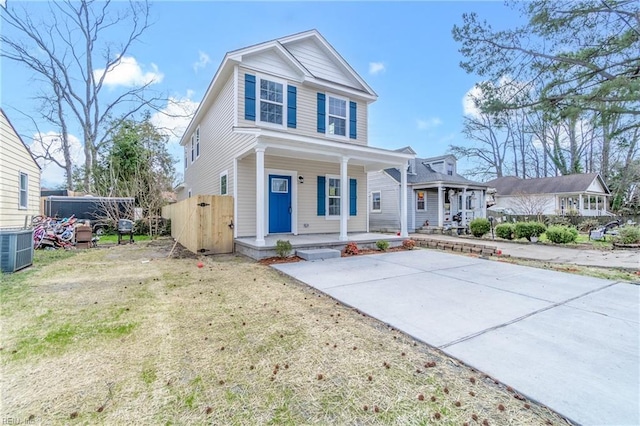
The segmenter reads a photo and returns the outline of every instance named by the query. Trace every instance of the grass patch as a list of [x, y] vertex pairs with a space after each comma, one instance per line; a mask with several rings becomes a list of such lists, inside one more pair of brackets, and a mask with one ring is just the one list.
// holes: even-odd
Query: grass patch
[[[103, 244], [117, 244], [118, 240], [117, 234], [115, 235], [100, 235], [99, 238], [98, 245]], [[149, 241], [154, 239], [148, 235], [134, 235], [134, 241], [136, 242]], [[122, 237], [122, 241], [129, 242], [129, 236], [127, 235]]]
[[[111, 424], [434, 424], [436, 412], [442, 424], [473, 424], [472, 414], [478, 413], [480, 425], [485, 418], [491, 424], [544, 424], [546, 420], [559, 424], [563, 419], [531, 401], [520, 401], [489, 378], [359, 312], [252, 261], [232, 255], [203, 257], [204, 268], [198, 269], [194, 259], [165, 259], [172, 242], [168, 239], [163, 247], [157, 241], [82, 252], [71, 262], [55, 262], [32, 274], [22, 299], [0, 300], [2, 310], [9, 309], [10, 315], [0, 317], [4, 384], [3, 408], [15, 417], [28, 418], [32, 414], [46, 424], [66, 424], [72, 412], [85, 422]], [[33, 307], [28, 314], [16, 308], [21, 302]], [[38, 392], [32, 392], [34, 377], [38, 379]], [[505, 413], [497, 410], [498, 403], [506, 407]]]

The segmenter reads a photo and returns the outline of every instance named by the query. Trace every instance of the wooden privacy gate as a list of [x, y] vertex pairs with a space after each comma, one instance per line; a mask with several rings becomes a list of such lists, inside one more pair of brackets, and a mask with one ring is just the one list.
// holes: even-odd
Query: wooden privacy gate
[[233, 196], [198, 195], [176, 203], [162, 207], [162, 218], [171, 219], [171, 236], [191, 252], [205, 254], [233, 253]]

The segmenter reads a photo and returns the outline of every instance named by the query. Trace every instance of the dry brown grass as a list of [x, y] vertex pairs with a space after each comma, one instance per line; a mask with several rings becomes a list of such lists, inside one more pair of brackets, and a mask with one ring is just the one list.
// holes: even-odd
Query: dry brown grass
[[170, 240], [88, 251], [31, 271], [6, 283], [1, 316], [2, 418], [33, 419], [36, 423], [173, 424], [465, 424], [532, 424], [565, 423], [561, 417], [532, 402], [518, 399], [514, 391], [377, 321], [343, 305], [313, 289], [282, 276], [270, 268], [234, 255], [201, 258], [205, 266], [199, 270], [196, 258], [165, 259], [171, 244]]

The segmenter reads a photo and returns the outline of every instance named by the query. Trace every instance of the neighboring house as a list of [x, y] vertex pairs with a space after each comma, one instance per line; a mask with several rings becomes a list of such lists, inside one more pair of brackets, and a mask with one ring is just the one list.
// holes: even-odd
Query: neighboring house
[[230, 52], [226, 54], [181, 141], [185, 149], [184, 182], [177, 187], [178, 200], [201, 194], [234, 196], [234, 237], [255, 237], [255, 245], [264, 245], [266, 234], [283, 234], [340, 233], [340, 240], [347, 240], [347, 232], [367, 232], [367, 172], [405, 164], [414, 155], [402, 152], [368, 147], [368, 107], [378, 96], [355, 71], [316, 30], [311, 30]]
[[601, 176], [595, 172], [590, 174], [575, 174], [562, 176], [528, 179], [523, 179], [513, 176], [497, 178], [486, 183], [494, 194], [494, 208], [510, 208], [517, 214], [525, 214], [529, 215], [538, 214], [553, 215], [576, 214], [584, 216], [593, 216], [612, 215], [607, 210], [610, 192]]
[[38, 215], [40, 211], [40, 179], [41, 169], [36, 161], [2, 109], [0, 107], [0, 227], [24, 227], [26, 216]]
[[[471, 181], [457, 174], [457, 162], [453, 154], [430, 158], [415, 158], [408, 161], [407, 189], [408, 209], [407, 225], [409, 232], [425, 227], [433, 227], [446, 228], [458, 225], [453, 216], [460, 213], [460, 226], [465, 226], [475, 218], [486, 216], [485, 202], [486, 184]], [[400, 180], [401, 174], [399, 168], [390, 168], [380, 171], [368, 173], [369, 191], [370, 230], [391, 231], [400, 230], [400, 199], [401, 189]], [[408, 146], [401, 151], [414, 154], [416, 153]]]

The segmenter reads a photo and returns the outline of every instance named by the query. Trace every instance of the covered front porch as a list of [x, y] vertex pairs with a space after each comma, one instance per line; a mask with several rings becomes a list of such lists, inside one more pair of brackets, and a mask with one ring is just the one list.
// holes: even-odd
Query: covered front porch
[[242, 254], [254, 259], [262, 259], [277, 256], [275, 248], [278, 240], [288, 240], [291, 244], [293, 248], [292, 255], [296, 250], [307, 249], [323, 249], [328, 248], [342, 251], [348, 242], [353, 242], [357, 243], [359, 248], [375, 248], [377, 240], [385, 240], [389, 242], [391, 247], [401, 246], [406, 237], [389, 234], [364, 232], [360, 233], [348, 233], [346, 241], [341, 239], [339, 233], [321, 234], [293, 235], [269, 235], [264, 238], [264, 244], [256, 244], [255, 237], [247, 237], [237, 238], [234, 240], [235, 252]]
[[[486, 217], [486, 188], [479, 185], [475, 186], [443, 182], [414, 186], [415, 209], [415, 229], [427, 227], [431, 228], [448, 229], [457, 227], [466, 228], [473, 219]], [[436, 207], [429, 208], [429, 204]]]
[[[407, 189], [406, 166], [413, 154], [370, 147], [363, 145], [304, 136], [265, 129], [236, 129], [236, 130], [236, 132], [254, 135], [255, 140], [246, 150], [237, 156], [234, 163], [236, 211], [235, 239], [242, 244], [251, 241], [251, 246], [267, 247], [279, 239], [290, 239], [302, 235], [311, 236], [335, 234], [335, 239], [344, 245], [354, 235], [368, 232], [368, 217], [366, 172], [395, 167], [403, 169], [401, 187]], [[404, 214], [400, 229], [400, 236], [406, 238], [408, 234], [406, 217], [407, 201], [405, 196], [400, 206]]]

